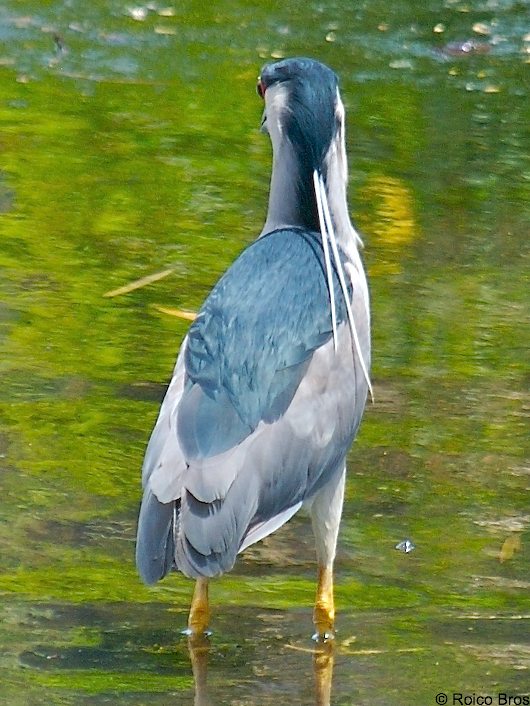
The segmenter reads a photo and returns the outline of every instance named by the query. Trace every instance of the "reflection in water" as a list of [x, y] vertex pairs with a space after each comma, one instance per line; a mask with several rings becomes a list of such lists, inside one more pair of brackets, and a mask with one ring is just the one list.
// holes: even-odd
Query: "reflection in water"
[[368, 178], [367, 183], [362, 192], [363, 198], [369, 203], [374, 204], [374, 210], [370, 215], [370, 220], [362, 225], [375, 235], [373, 247], [377, 248], [377, 260], [375, 264], [377, 275], [402, 272], [400, 261], [411, 245], [418, 236], [418, 228], [414, 211], [413, 195], [409, 187], [399, 178], [386, 175], [375, 175]]
[[331, 692], [333, 671], [334, 655], [334, 644], [331, 640], [319, 644], [315, 650], [313, 656], [313, 663], [315, 690], [315, 706], [329, 706], [331, 698]]
[[211, 706], [207, 690], [207, 677], [208, 657], [210, 646], [209, 638], [205, 635], [191, 634], [188, 638], [188, 645], [194, 680], [195, 690], [194, 706]]
[[[330, 706], [334, 658], [334, 641], [319, 642], [313, 650], [307, 650], [313, 654], [314, 698], [315, 706]], [[208, 660], [210, 649], [210, 639], [205, 635], [190, 635], [187, 640], [195, 687], [194, 706], [213, 706], [208, 693], [207, 682]]]

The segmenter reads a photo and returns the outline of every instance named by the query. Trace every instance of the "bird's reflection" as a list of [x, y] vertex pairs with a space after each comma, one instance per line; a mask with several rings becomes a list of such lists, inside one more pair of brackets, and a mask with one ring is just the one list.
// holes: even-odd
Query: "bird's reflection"
[[313, 666], [315, 689], [315, 706], [330, 706], [332, 682], [334, 658], [334, 644], [331, 640], [317, 645], [313, 655]]
[[[315, 644], [314, 649], [307, 651], [312, 653], [314, 684], [315, 706], [330, 706], [334, 658], [334, 645], [333, 640]], [[192, 668], [195, 688], [194, 706], [213, 706], [208, 693], [207, 680], [208, 660], [210, 648], [210, 641], [208, 636], [188, 636], [188, 646]]]
[[208, 695], [207, 684], [207, 678], [208, 658], [210, 647], [210, 639], [205, 635], [190, 635], [188, 638], [188, 646], [192, 668], [195, 688], [194, 706], [212, 706]]

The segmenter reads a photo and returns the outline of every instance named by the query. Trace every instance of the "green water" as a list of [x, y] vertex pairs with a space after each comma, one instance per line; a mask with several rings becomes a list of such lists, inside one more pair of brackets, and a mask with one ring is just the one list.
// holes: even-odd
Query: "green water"
[[[310, 55], [328, 63], [339, 73], [348, 116], [351, 212], [363, 236], [373, 304], [375, 404], [369, 406], [349, 463], [349, 478], [337, 566], [338, 625], [331, 704], [426, 706], [441, 692], [483, 695], [530, 693], [529, 325], [530, 123], [530, 6], [524, 0], [397, 2], [217, 3], [34, 2], [3, 0], [0, 19], [0, 701], [11, 706], [193, 704], [194, 682], [186, 640], [178, 633], [185, 624], [192, 585], [176, 574], [150, 590], [139, 584], [132, 560], [142, 454], [187, 323], [159, 309], [196, 310], [219, 275], [262, 227], [270, 169], [270, 145], [258, 131], [262, 106], [254, 91], [259, 68], [270, 56]], [[208, 672], [209, 703], [251, 706], [316, 703], [310, 639], [315, 566], [308, 519], [298, 516], [282, 530], [242, 555], [234, 571], [212, 585], [213, 620]], [[173, 273], [148, 286], [110, 299], [104, 293], [170, 267]], [[395, 550], [396, 543], [409, 537], [417, 547], [410, 555]], [[465, 53], [458, 44], [471, 38], [479, 49]]]

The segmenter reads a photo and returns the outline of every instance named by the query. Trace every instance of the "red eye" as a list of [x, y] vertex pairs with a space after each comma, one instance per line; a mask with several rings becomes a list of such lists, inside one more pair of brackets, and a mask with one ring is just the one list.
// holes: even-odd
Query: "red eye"
[[260, 98], [264, 99], [265, 92], [266, 88], [261, 79], [261, 77], [258, 78], [257, 88], [257, 92], [260, 97]]

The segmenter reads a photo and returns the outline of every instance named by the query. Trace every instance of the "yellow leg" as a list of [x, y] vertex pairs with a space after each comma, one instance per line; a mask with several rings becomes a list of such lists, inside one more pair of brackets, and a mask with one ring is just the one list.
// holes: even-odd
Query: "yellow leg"
[[318, 580], [314, 614], [314, 621], [316, 629], [315, 639], [322, 642], [334, 638], [334, 625], [335, 615], [333, 589], [333, 567], [344, 494], [345, 476], [345, 465], [340, 472], [336, 474], [320, 492], [316, 495], [311, 507], [311, 515], [315, 538], [318, 567]]
[[335, 614], [333, 590], [333, 571], [332, 566], [323, 566], [319, 564], [318, 569], [318, 580], [316, 597], [313, 620], [317, 631], [315, 637], [318, 640], [325, 640], [334, 638], [334, 624]]
[[208, 579], [204, 578], [200, 578], [196, 580], [188, 621], [188, 630], [191, 635], [203, 635], [207, 633], [210, 615], [209, 609], [208, 592]]

